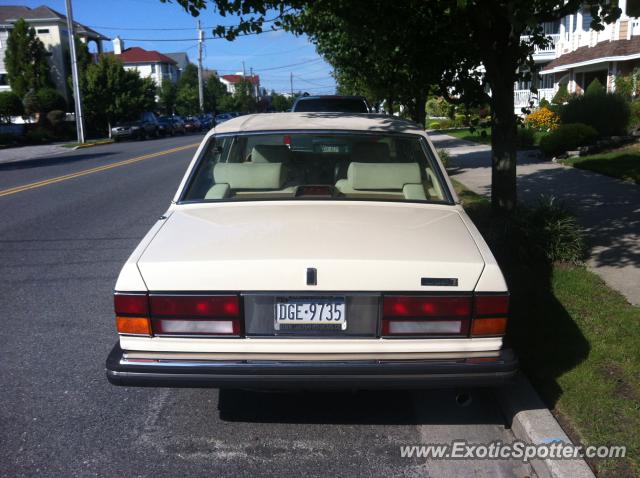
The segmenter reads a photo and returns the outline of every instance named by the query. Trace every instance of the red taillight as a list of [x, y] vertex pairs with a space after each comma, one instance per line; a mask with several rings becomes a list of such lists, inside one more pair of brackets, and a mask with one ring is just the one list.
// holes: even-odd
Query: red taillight
[[239, 336], [241, 332], [241, 313], [239, 297], [234, 295], [150, 295], [144, 293], [134, 293], [130, 294], [116, 293], [114, 297], [117, 329], [119, 333], [131, 335], [210, 335]]
[[472, 296], [384, 296], [383, 301], [383, 314], [381, 332], [381, 336], [462, 336], [481, 337], [500, 336], [505, 334], [507, 321], [509, 294], [479, 294]]
[[471, 311], [471, 297], [417, 297], [405, 296], [403, 297], [384, 297], [383, 313], [385, 317], [438, 317], [442, 318], [459, 317], [469, 318]]
[[124, 294], [116, 293], [114, 296], [114, 306], [116, 315], [128, 315], [147, 316], [149, 311], [148, 306], [148, 297], [146, 293], [134, 294]]
[[116, 293], [114, 296], [114, 306], [116, 317], [116, 327], [119, 334], [140, 335], [151, 336], [151, 326], [149, 317], [148, 302], [148, 297], [146, 293], [134, 293], [128, 294]]
[[240, 312], [239, 299], [237, 296], [162, 296], [150, 295], [150, 308], [152, 316], [168, 316], [176, 318], [183, 317], [189, 318], [200, 317], [214, 317], [218, 318], [227, 317], [238, 317]]
[[468, 335], [471, 316], [472, 296], [384, 296], [383, 304], [382, 336], [451, 336]]
[[506, 331], [508, 316], [509, 298], [509, 294], [477, 294], [475, 297], [475, 316], [472, 323], [471, 332], [471, 337], [483, 337], [500, 336], [505, 335]]

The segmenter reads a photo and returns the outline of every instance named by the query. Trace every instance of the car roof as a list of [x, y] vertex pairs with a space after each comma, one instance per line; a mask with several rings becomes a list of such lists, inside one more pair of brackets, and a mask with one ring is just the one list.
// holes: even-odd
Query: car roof
[[235, 118], [216, 126], [212, 133], [219, 134], [270, 131], [317, 130], [348, 131], [379, 132], [402, 133], [425, 135], [425, 131], [419, 124], [392, 116], [376, 114], [368, 114], [321, 112], [286, 112], [284, 113], [267, 113], [247, 115]]
[[322, 99], [343, 100], [341, 99], [348, 100], [362, 100], [366, 99], [362, 96], [358, 96], [352, 95], [353, 96], [345, 95], [311, 95], [307, 96], [300, 96], [296, 98], [296, 101], [315, 100]]

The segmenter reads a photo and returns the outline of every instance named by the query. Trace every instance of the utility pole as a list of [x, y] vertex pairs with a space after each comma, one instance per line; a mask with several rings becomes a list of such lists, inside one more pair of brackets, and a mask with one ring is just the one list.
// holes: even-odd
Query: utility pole
[[75, 105], [75, 115], [77, 134], [77, 139], [78, 143], [85, 143], [84, 126], [84, 120], [82, 110], [82, 104], [79, 83], [79, 79], [75, 41], [74, 24], [71, 0], [66, 0], [66, 5], [67, 27], [69, 35], [69, 43], [71, 62], [73, 89], [73, 93]]
[[294, 95], [293, 82], [293, 74], [291, 71], [290, 76], [290, 83], [291, 93], [291, 97], [292, 99]]
[[243, 78], [247, 77], [246, 76], [245, 66], [245, 62], [243, 59], [242, 64], [242, 70]]
[[204, 101], [203, 80], [202, 57], [202, 48], [204, 37], [204, 33], [201, 28], [201, 24], [199, 19], [197, 23], [198, 33], [198, 82], [199, 104], [200, 113], [204, 112]]
[[256, 85], [254, 85], [253, 78], [253, 69], [254, 68], [250, 67], [250, 80], [252, 93], [255, 98], [259, 97], [258, 96], [258, 93]]

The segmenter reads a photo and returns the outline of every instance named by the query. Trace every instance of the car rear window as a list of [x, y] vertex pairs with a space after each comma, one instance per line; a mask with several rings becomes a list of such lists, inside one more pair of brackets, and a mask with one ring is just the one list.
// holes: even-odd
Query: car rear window
[[421, 137], [409, 135], [322, 133], [292, 133], [225, 135], [211, 138], [193, 170], [182, 195], [181, 202], [289, 199], [373, 200], [388, 201], [451, 202], [439, 169], [427, 145]]
[[296, 102], [293, 109], [294, 112], [335, 112], [358, 113], [368, 113], [367, 106], [363, 99], [353, 98], [314, 98], [312, 99], [301, 99]]

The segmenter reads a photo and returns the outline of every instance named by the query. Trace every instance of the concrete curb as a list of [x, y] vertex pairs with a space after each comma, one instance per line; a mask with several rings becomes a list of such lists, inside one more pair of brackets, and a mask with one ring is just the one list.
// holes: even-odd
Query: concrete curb
[[101, 141], [99, 142], [82, 144], [69, 149], [75, 150], [89, 148], [101, 145], [110, 144], [112, 144], [116, 141], [112, 140], [104, 140], [106, 141]]
[[[520, 372], [513, 383], [497, 390], [498, 401], [506, 418], [511, 424], [512, 431], [517, 439], [527, 443], [540, 444], [561, 441], [567, 443], [572, 443], [553, 416], [544, 404], [526, 377]], [[595, 475], [583, 459], [542, 460], [538, 459], [531, 462], [533, 468], [539, 478], [557, 477], [562, 478], [595, 478]]]

